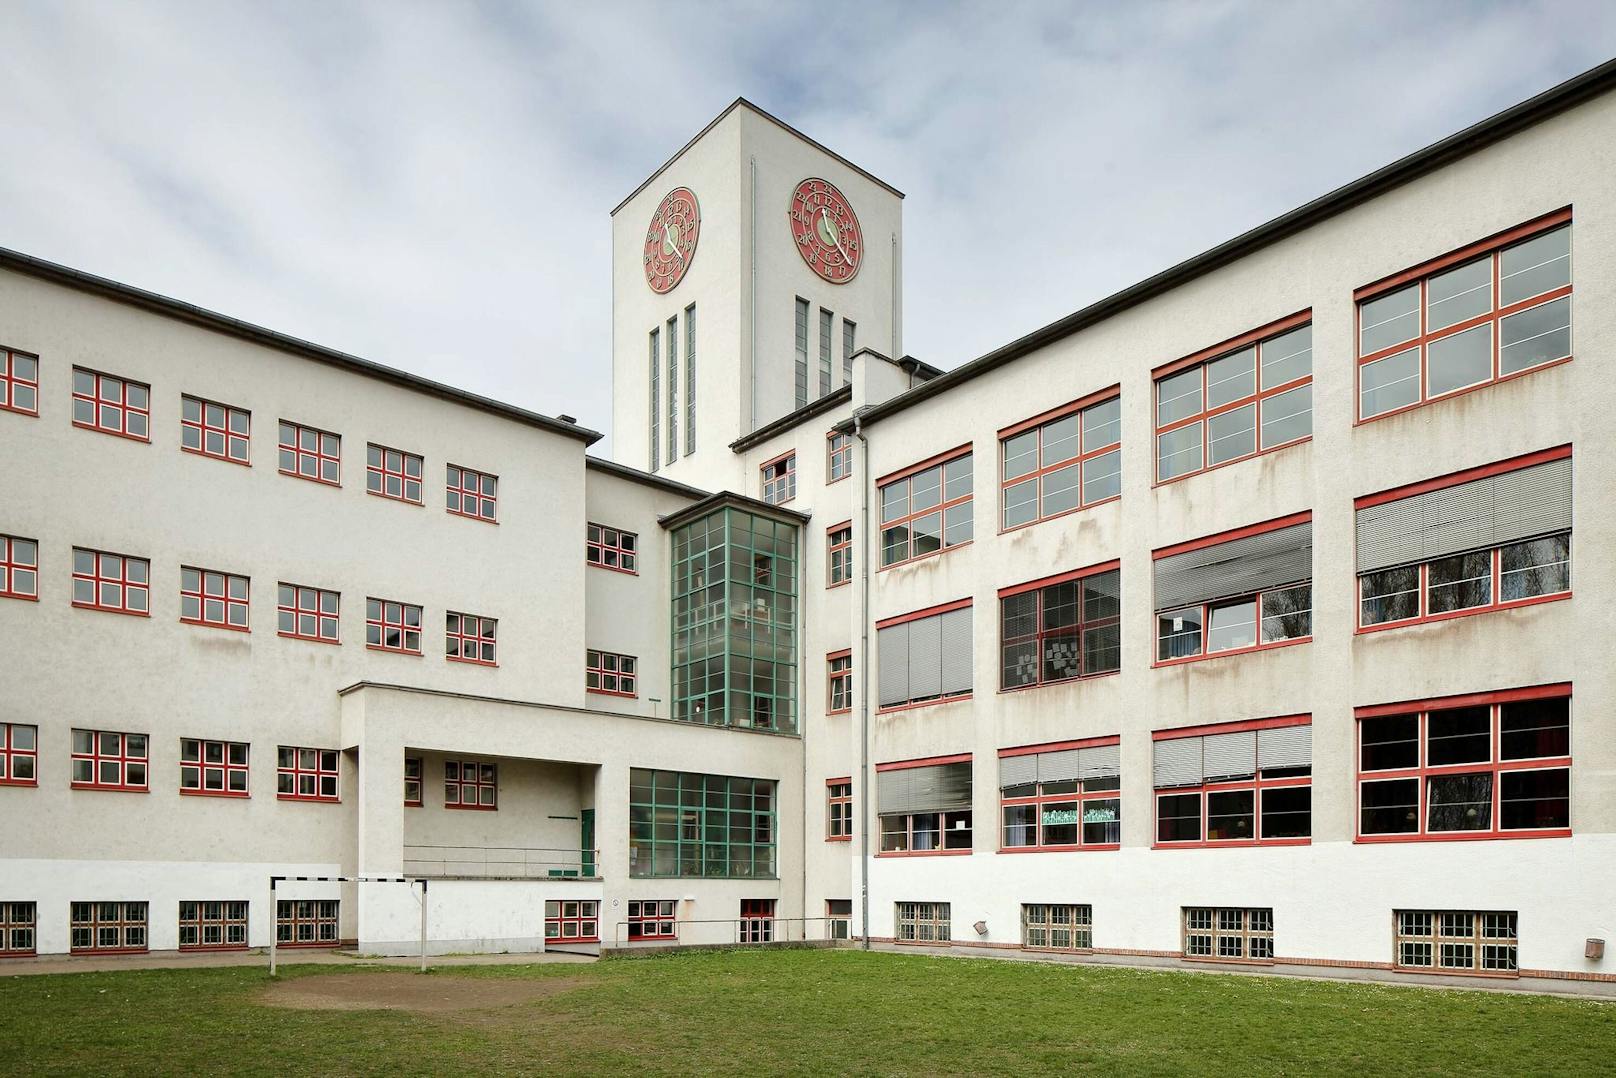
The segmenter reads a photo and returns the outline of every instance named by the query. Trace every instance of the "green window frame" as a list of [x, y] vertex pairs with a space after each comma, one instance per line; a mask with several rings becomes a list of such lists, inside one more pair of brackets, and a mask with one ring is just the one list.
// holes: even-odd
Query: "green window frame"
[[704, 878], [777, 878], [777, 783], [772, 780], [633, 768], [630, 773], [630, 877], [637, 878], [699, 877]]

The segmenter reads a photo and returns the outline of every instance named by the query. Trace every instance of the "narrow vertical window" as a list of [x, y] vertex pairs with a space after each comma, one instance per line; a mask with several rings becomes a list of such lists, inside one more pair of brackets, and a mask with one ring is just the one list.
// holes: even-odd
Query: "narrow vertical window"
[[826, 395], [831, 391], [832, 377], [832, 351], [834, 327], [834, 316], [832, 311], [821, 308], [819, 312], [819, 390], [817, 395], [821, 397]]
[[660, 329], [652, 329], [649, 336], [649, 470], [654, 473], [659, 470], [660, 464], [659, 388], [660, 370]]
[[834, 527], [827, 530], [827, 587], [833, 587], [851, 582], [853, 567], [852, 530], [851, 521]]
[[423, 759], [419, 757], [405, 757], [404, 762], [404, 807], [423, 807]]
[[678, 404], [679, 381], [677, 317], [668, 319], [667, 328], [667, 461], [670, 466], [677, 460], [679, 447], [678, 428], [679, 409]]
[[795, 357], [794, 394], [795, 408], [803, 407], [808, 402], [808, 341], [810, 304], [805, 299], [797, 298], [795, 302]]
[[843, 377], [844, 384], [850, 384], [852, 380], [852, 363], [853, 355], [856, 350], [856, 324], [852, 321], [844, 318], [842, 325], [842, 355]]
[[853, 831], [853, 799], [851, 778], [832, 779], [827, 782], [827, 826], [826, 837], [827, 841], [847, 841], [851, 839]]
[[853, 685], [852, 658], [850, 650], [831, 653], [827, 657], [827, 714], [836, 714], [847, 713], [851, 710]]
[[691, 455], [695, 450], [695, 416], [696, 384], [695, 363], [696, 349], [695, 326], [695, 304], [685, 308], [685, 356], [686, 392], [685, 456]]

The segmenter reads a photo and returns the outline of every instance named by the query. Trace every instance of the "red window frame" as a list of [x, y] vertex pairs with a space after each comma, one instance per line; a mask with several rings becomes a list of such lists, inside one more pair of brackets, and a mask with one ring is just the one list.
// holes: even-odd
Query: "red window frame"
[[776, 913], [776, 899], [742, 899], [740, 903], [740, 914], [738, 923], [739, 943], [759, 943], [772, 942], [774, 938], [774, 924]]
[[251, 413], [245, 409], [189, 395], [181, 395], [181, 451], [250, 467], [250, 437]]
[[[1199, 604], [1201, 640], [1196, 654], [1161, 659], [1160, 619], [1163, 615], [1195, 607], [1182, 607], [1152, 612], [1157, 628], [1154, 638], [1152, 669], [1277, 649], [1312, 642], [1313, 608], [1309, 608], [1309, 632], [1305, 635], [1264, 642], [1262, 638], [1265, 617], [1283, 616], [1286, 612], [1276, 615], [1264, 615], [1262, 599], [1265, 594], [1288, 591], [1305, 586], [1312, 589], [1314, 580], [1310, 580]], [[1256, 644], [1208, 651], [1212, 609], [1251, 601], [1254, 605]], [[1152, 552], [1152, 562], [1185, 552], [1211, 547], [1312, 521], [1310, 510], [1161, 548]]]
[[446, 661], [488, 666], [497, 666], [497, 619], [480, 615], [473, 615], [449, 610], [446, 614]]
[[[0, 409], [37, 417], [39, 393], [38, 368], [38, 356], [8, 348], [0, 348]], [[30, 403], [22, 404], [18, 402], [19, 389]]]
[[545, 939], [547, 945], [554, 943], [599, 943], [599, 899], [552, 899], [545, 902]]
[[337, 750], [281, 745], [277, 747], [277, 799], [285, 801], [303, 801], [333, 803], [340, 803], [340, 754]]
[[181, 622], [242, 632], [250, 632], [249, 618], [250, 606], [250, 579], [244, 576], [190, 566], [181, 566]]
[[[179, 904], [178, 933], [178, 949], [182, 951], [229, 951], [246, 950], [248, 946], [248, 925], [249, 903], [243, 900], [182, 900]], [[191, 942], [186, 942], [188, 928], [191, 935]]]
[[833, 430], [827, 434], [827, 461], [826, 465], [827, 485], [841, 481], [850, 477], [852, 473], [852, 435]]
[[852, 778], [848, 776], [827, 780], [827, 821], [826, 842], [851, 842], [853, 830], [853, 795]]
[[419, 605], [367, 596], [366, 609], [366, 650], [380, 651], [417, 656], [422, 655], [423, 610]]
[[629, 941], [668, 939], [677, 939], [676, 902], [672, 900], [630, 900], [627, 905], [627, 937]]
[[[150, 740], [148, 735], [114, 731], [94, 730], [75, 727], [72, 731], [70, 788], [78, 790], [96, 790], [149, 793]], [[80, 778], [81, 765], [87, 765], [89, 778]], [[105, 778], [108, 766], [113, 769], [112, 778]]]
[[[925, 812], [900, 812], [882, 813], [877, 802], [877, 857], [886, 858], [952, 856], [970, 855], [974, 850], [974, 812], [971, 808]], [[973, 757], [969, 752], [951, 755], [878, 763], [875, 769], [877, 773], [888, 771], [940, 766], [963, 763], [972, 766], [972, 780], [973, 794], [975, 786]], [[914, 817], [933, 815], [938, 817], [936, 849], [914, 850]], [[902, 849], [887, 850], [883, 848], [887, 830], [883, 821], [890, 817], [904, 819], [904, 845]], [[949, 846], [947, 836], [952, 832], [957, 833], [962, 830], [966, 831], [971, 843], [963, 847]], [[950, 823], [961, 816], [966, 817], [970, 827], [963, 829], [949, 827]]]
[[[1294, 846], [1311, 844], [1311, 836], [1262, 838], [1262, 814], [1263, 790], [1312, 787], [1311, 763], [1309, 774], [1265, 779], [1259, 770], [1250, 778], [1175, 787], [1153, 787], [1152, 849], [1191, 849], [1258, 846]], [[1252, 837], [1237, 839], [1207, 839], [1210, 795], [1252, 791]], [[1313, 724], [1310, 713], [1256, 720], [1214, 724], [1154, 731], [1152, 742]], [[1160, 836], [1160, 799], [1174, 796], [1196, 796], [1199, 804], [1199, 838], [1192, 840], [1163, 840]]]
[[[1515, 702], [1564, 699], [1567, 703], [1568, 740], [1570, 735], [1572, 683], [1554, 684], [1354, 708], [1355, 842], [1360, 844], [1558, 838], [1571, 837], [1570, 817], [1572, 756], [1568, 755], [1510, 760], [1502, 759], [1501, 705]], [[1503, 829], [1501, 814], [1502, 776], [1512, 772], [1564, 770], [1567, 774], [1567, 827]], [[1434, 778], [1482, 774], [1491, 776], [1489, 828], [1469, 831], [1429, 831], [1429, 779]], [[1489, 707], [1489, 761], [1439, 765], [1429, 765], [1429, 720], [1431, 713], [1483, 706]], [[1363, 766], [1363, 723], [1365, 719], [1417, 715], [1418, 766], [1364, 771]], [[1367, 782], [1417, 780], [1416, 815], [1419, 827], [1414, 832], [1363, 833], [1363, 788]]]
[[339, 900], [325, 899], [278, 899], [276, 911], [276, 946], [280, 948], [329, 948], [338, 946], [340, 905]]
[[[38, 786], [38, 729], [36, 725], [5, 722], [0, 722], [0, 785], [27, 786]], [[24, 762], [27, 774], [19, 777], [18, 772], [18, 761]], [[24, 735], [19, 735], [19, 731], [29, 731]]]
[[36, 953], [37, 941], [37, 904], [31, 901], [0, 902], [0, 957], [32, 956]]
[[424, 759], [418, 756], [406, 756], [404, 760], [404, 799], [403, 803], [405, 807], [422, 807], [424, 803]]
[[278, 459], [279, 473], [327, 485], [340, 486], [341, 474], [341, 435], [287, 420], [281, 419], [279, 423]]
[[[250, 770], [250, 745], [242, 743], [182, 737], [180, 753], [180, 793], [184, 795], [246, 798], [250, 796], [249, 784]], [[218, 786], [210, 786], [209, 779], [217, 776]]]
[[[1501, 368], [1501, 319], [1573, 294], [1572, 282], [1506, 305], [1499, 305], [1502, 251], [1572, 224], [1572, 209], [1567, 207], [1362, 287], [1354, 291], [1354, 327], [1356, 363], [1355, 390], [1355, 425], [1362, 425], [1568, 362], [1574, 357], [1569, 354], [1504, 374]], [[1429, 392], [1429, 344], [1483, 325], [1491, 325], [1491, 367], [1488, 379], [1431, 396]], [[1432, 277], [1483, 258], [1490, 259], [1490, 311], [1435, 330], [1429, 330], [1429, 284]], [[1419, 360], [1420, 395], [1418, 401], [1364, 417], [1362, 371], [1373, 363], [1417, 348]], [[1364, 304], [1412, 286], [1419, 288], [1419, 333], [1413, 338], [1367, 353], [1362, 352], [1362, 314]]]
[[759, 466], [762, 485], [761, 498], [766, 504], [775, 505], [784, 504], [794, 500], [796, 492], [796, 454], [794, 450], [777, 456]]
[[[956, 610], [974, 607], [974, 599], [965, 598], [878, 620], [875, 625], [877, 634], [884, 628], [949, 613]], [[881, 714], [943, 704], [971, 700], [974, 695], [974, 666], [975, 656], [973, 651], [972, 686], [964, 691], [887, 705], [877, 703], [877, 713]]]
[[495, 811], [498, 807], [498, 777], [497, 764], [471, 760], [445, 760], [444, 765], [445, 809]]
[[[33, 539], [0, 534], [0, 597], [38, 601], [38, 541]], [[26, 551], [19, 554], [19, 544], [26, 544]]]
[[[340, 592], [290, 583], [282, 581], [278, 583], [277, 623], [279, 636], [335, 645], [340, 643]], [[305, 619], [312, 619], [312, 631], [304, 631]]]
[[[150, 563], [148, 559], [87, 548], [74, 547], [73, 607], [149, 618]], [[106, 601], [109, 588], [114, 590], [115, 601]], [[80, 599], [87, 586], [91, 599]]]
[[[1431, 613], [1429, 609], [1429, 562], [1418, 563], [1418, 614], [1413, 617], [1367, 624], [1363, 622], [1364, 599], [1361, 584], [1364, 577], [1387, 570], [1356, 574], [1355, 633], [1362, 634], [1568, 599], [1573, 595], [1572, 589], [1510, 600], [1502, 600], [1502, 549], [1517, 543], [1506, 543], [1488, 550], [1490, 561], [1490, 602], [1455, 610]], [[1538, 464], [1572, 456], [1572, 446], [1566, 445], [1532, 453], [1355, 499], [1355, 511], [1458, 485], [1490, 476], [1505, 474]], [[1572, 533], [1564, 532], [1540, 537], [1545, 539]]]
[[[878, 536], [877, 553], [878, 571], [883, 571], [968, 545], [974, 540], [974, 443], [968, 443], [879, 478], [876, 482], [877, 490]], [[916, 510], [912, 509], [912, 489], [905, 494], [905, 512], [888, 519], [885, 514], [885, 489], [893, 484], [910, 480], [915, 476], [933, 468], [939, 469], [939, 502]], [[938, 516], [938, 549], [914, 555], [914, 530], [910, 526], [915, 520], [932, 515]], [[947, 465], [966, 458], [971, 458], [971, 479], [970, 490], [953, 498], [947, 497]], [[947, 540], [947, 511], [969, 505], [965, 518], [970, 524], [970, 536], [951, 544]], [[908, 528], [905, 541], [906, 557], [886, 562], [886, 533], [901, 527]]]
[[146, 443], [150, 443], [150, 386], [118, 376], [76, 366], [73, 370], [73, 426], [93, 430]]
[[[1276, 338], [1312, 324], [1312, 310], [1308, 309], [1278, 320], [1158, 368], [1152, 371], [1153, 465], [1154, 486], [1177, 481], [1218, 468], [1241, 462], [1311, 440], [1311, 426], [1308, 434], [1267, 447], [1262, 446], [1263, 402], [1311, 383], [1313, 378], [1311, 358], [1307, 375], [1269, 386], [1262, 383], [1263, 347]], [[1206, 424], [1213, 418], [1254, 404], [1253, 452], [1208, 465], [1209, 438]], [[1247, 349], [1254, 348], [1253, 392], [1212, 407], [1207, 406], [1209, 391], [1208, 370], [1213, 363]], [[1160, 421], [1161, 409], [1160, 388], [1162, 381], [1196, 368], [1201, 372], [1201, 408], [1195, 413], [1164, 424]], [[1201, 466], [1165, 479], [1161, 475], [1161, 437], [1196, 424], [1201, 425]]]
[[593, 694], [637, 698], [637, 657], [593, 649], [586, 649], [586, 691]]
[[420, 455], [375, 443], [367, 443], [366, 486], [368, 494], [413, 505], [424, 505], [424, 460]]
[[[1119, 783], [1116, 789], [1087, 791], [1080, 780], [1078, 789], [1068, 793], [1044, 793], [1040, 782], [1038, 792], [1030, 796], [1005, 797], [1000, 785], [999, 810], [997, 824], [997, 852], [1002, 853], [1026, 853], [1108, 851], [1121, 849], [1121, 842], [1086, 842], [1083, 837], [1085, 803], [1092, 801], [1118, 801], [1118, 818], [1115, 822], [1120, 826], [1122, 791]], [[1077, 804], [1076, 843], [1043, 843], [1043, 811], [1046, 805]], [[1036, 806], [1037, 820], [1036, 832], [1038, 841], [1031, 845], [1013, 846], [1005, 844], [1004, 808], [1028, 805]], [[1120, 745], [1120, 735], [1109, 735], [1062, 742], [1002, 749], [997, 754], [1001, 758], [1085, 748], [1093, 748]]]
[[[827, 589], [849, 585], [852, 580], [853, 567], [852, 522], [848, 520], [828, 528], [826, 532], [826, 571]], [[838, 579], [837, 572], [838, 565], [842, 570], [842, 575]]]
[[[1088, 424], [1087, 412], [1091, 409], [1120, 399], [1120, 385], [1114, 385], [1002, 429], [998, 433], [999, 533], [1017, 530], [1120, 499], [1120, 479], [1118, 493], [1089, 501], [1083, 499], [1084, 475], [1087, 463], [1121, 449], [1121, 427], [1119, 414], [1117, 439], [1090, 450], [1084, 448]], [[1047, 514], [1043, 512], [1043, 481], [1046, 476], [1069, 469], [1076, 469], [1078, 505]], [[1045, 461], [1042, 432], [1045, 427], [1070, 418], [1078, 415], [1077, 451], [1073, 456], [1054, 461]], [[1036, 433], [1035, 466], [1031, 471], [1008, 479], [1008, 442], [1029, 432]], [[1006, 524], [1010, 490], [1028, 483], [1035, 483], [1034, 497], [1035, 515], [1029, 520], [1015, 524]]]
[[498, 524], [498, 477], [492, 474], [449, 463], [446, 467], [446, 511], [450, 514], [494, 524]]
[[[997, 663], [999, 692], [1018, 692], [1055, 684], [1062, 684], [1120, 673], [1120, 634], [1118, 640], [1118, 666], [1090, 672], [1086, 668], [1086, 650], [1082, 644], [1088, 632], [1117, 626], [1120, 632], [1120, 559], [1107, 562], [1001, 589], [998, 593], [998, 622], [1000, 639]], [[1087, 621], [1084, 609], [1084, 591], [1079, 587], [1077, 598], [1077, 620], [1070, 626], [1060, 626], [1053, 629], [1045, 628], [1045, 589], [1067, 583], [1078, 582], [1112, 572], [1118, 573], [1118, 614]], [[1029, 640], [1036, 640], [1038, 677], [1025, 685], [1007, 686], [1004, 682], [1004, 653], [1008, 645], [1024, 643]], [[1071, 636], [1078, 646], [1079, 673], [1069, 677], [1046, 679], [1044, 668], [1045, 640]], [[1034, 615], [1037, 625], [1035, 633], [1009, 638], [1005, 637], [1005, 601], [1029, 593], [1036, 593], [1037, 601]]]
[[[827, 667], [827, 692], [826, 715], [851, 713], [853, 684], [852, 657], [851, 649], [844, 649], [839, 651], [828, 653], [826, 657]], [[839, 707], [835, 705], [839, 687], [844, 703]]]
[[[129, 954], [148, 952], [149, 947], [148, 921], [149, 904], [143, 901], [86, 902], [75, 901], [70, 904], [70, 953]], [[112, 933], [113, 942], [102, 944], [103, 933]], [[88, 942], [80, 943], [80, 933], [88, 933]]]
[[637, 575], [637, 534], [589, 521], [586, 531], [586, 561], [588, 565], [631, 575]]

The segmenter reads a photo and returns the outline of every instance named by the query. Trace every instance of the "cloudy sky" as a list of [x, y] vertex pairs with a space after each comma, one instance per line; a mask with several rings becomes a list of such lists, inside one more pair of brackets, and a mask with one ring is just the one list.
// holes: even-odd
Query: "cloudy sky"
[[905, 191], [905, 343], [912, 354], [949, 368], [1616, 55], [1616, 3], [1158, 3], [699, 4], [417, 2], [0, 2], [0, 245], [97, 273], [533, 408], [609, 430], [609, 209], [730, 101], [742, 94]]

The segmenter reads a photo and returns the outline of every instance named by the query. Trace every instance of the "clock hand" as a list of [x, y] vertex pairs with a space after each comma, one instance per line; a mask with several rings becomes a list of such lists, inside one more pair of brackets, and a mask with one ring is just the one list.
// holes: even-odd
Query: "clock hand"
[[848, 265], [852, 264], [851, 256], [842, 244], [841, 230], [830, 217], [826, 208], [821, 205], [820, 209], [822, 229], [820, 234], [830, 236], [835, 247], [844, 258]]
[[683, 257], [678, 247], [680, 236], [680, 231], [676, 223], [670, 220], [665, 223], [663, 243], [663, 256], [678, 256], [683, 262]]

